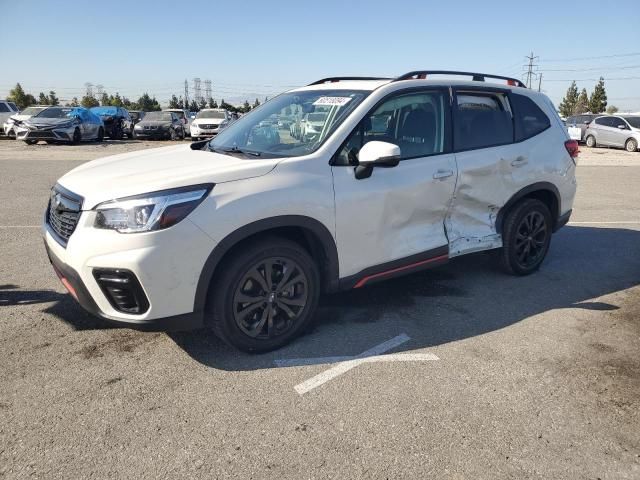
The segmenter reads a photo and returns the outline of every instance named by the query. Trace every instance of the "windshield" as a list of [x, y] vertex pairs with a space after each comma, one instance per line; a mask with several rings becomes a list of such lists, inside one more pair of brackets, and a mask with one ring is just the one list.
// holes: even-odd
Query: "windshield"
[[640, 116], [628, 116], [623, 117], [633, 128], [637, 128], [640, 129]]
[[25, 109], [19, 114], [23, 115], [27, 115], [32, 116], [36, 115], [47, 108], [48, 107], [29, 107]]
[[210, 141], [209, 148], [214, 151], [243, 151], [254, 157], [263, 156], [272, 158], [276, 157], [305, 155], [315, 151], [370, 92], [366, 91], [340, 90], [315, 90], [286, 93], [274, 98], [236, 121]]
[[172, 117], [171, 112], [150, 112], [145, 115], [144, 120], [145, 121], [171, 121]]
[[181, 119], [185, 118], [185, 113], [183, 111], [179, 110], [171, 110], [168, 112], [172, 112], [174, 113]]
[[226, 117], [225, 116], [224, 112], [208, 110], [204, 110], [197, 113], [196, 117], [197, 119], [206, 118], [220, 119], [224, 119]]
[[68, 107], [52, 107], [44, 110], [36, 116], [42, 118], [64, 118], [69, 117], [73, 115], [75, 108], [71, 107], [67, 108]]

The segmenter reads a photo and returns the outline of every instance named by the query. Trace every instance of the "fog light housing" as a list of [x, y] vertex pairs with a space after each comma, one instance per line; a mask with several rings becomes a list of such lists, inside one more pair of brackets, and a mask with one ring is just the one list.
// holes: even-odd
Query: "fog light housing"
[[103, 293], [113, 308], [120, 312], [130, 314], [142, 314], [149, 310], [149, 302], [136, 276], [131, 271], [124, 269], [94, 269], [93, 274], [96, 281], [100, 287]]

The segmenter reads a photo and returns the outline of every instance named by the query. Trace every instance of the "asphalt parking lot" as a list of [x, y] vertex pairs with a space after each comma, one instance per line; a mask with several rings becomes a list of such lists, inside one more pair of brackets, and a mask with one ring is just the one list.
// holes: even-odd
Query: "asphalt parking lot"
[[640, 153], [585, 148], [578, 165], [579, 190], [571, 223], [553, 237], [550, 254], [539, 272], [524, 279], [506, 276], [491, 267], [487, 253], [459, 258], [440, 268], [324, 298], [313, 329], [290, 346], [265, 355], [247, 355], [228, 348], [207, 331], [183, 333], [147, 333], [108, 327], [83, 312], [65, 292], [47, 261], [38, 226], [53, 182], [67, 171], [87, 160], [134, 149], [170, 145], [176, 142], [110, 142], [72, 146], [29, 145], [0, 140], [0, 477], [6, 478], [185, 478], [471, 478], [640, 479]]

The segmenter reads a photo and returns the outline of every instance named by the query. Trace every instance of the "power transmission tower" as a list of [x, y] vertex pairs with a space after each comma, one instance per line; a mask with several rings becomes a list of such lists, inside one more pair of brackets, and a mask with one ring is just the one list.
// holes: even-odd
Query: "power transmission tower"
[[184, 100], [185, 104], [183, 106], [184, 108], [188, 108], [189, 103], [188, 90], [188, 82], [185, 78], [184, 85]]
[[97, 85], [96, 86], [96, 94], [99, 98], [104, 92], [104, 86], [100, 84], [99, 84]]
[[201, 79], [196, 77], [197, 78], [193, 78], [194, 86], [194, 92], [195, 100], [198, 104], [200, 102], [202, 97], [201, 92]]
[[210, 101], [208, 100], [212, 98], [212, 81], [209, 79], [208, 79], [204, 81], [205, 87], [205, 100]]
[[93, 84], [89, 82], [86, 82], [84, 85], [86, 89], [86, 96], [91, 97], [93, 96]]
[[537, 68], [538, 65], [533, 62], [539, 59], [539, 56], [534, 56], [532, 51], [530, 56], [525, 56], [525, 58], [529, 60], [528, 65], [523, 66], [527, 68], [526, 77], [526, 81], [525, 83], [529, 89], [532, 87], [532, 78], [538, 75], [534, 72], [534, 68]]

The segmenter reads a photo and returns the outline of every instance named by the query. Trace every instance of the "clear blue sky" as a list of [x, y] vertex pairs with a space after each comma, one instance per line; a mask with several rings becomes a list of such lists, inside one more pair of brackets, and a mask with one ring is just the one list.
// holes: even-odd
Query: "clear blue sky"
[[[268, 95], [330, 75], [394, 75], [420, 68], [468, 70], [522, 76], [526, 55], [533, 51], [543, 75], [542, 87], [557, 104], [573, 78], [590, 92], [598, 76], [605, 76], [610, 103], [625, 109], [640, 110], [640, 34], [638, 0], [564, 2], [559, 0], [531, 2], [476, 0], [440, 1], [371, 0], [360, 2], [325, 0], [321, 2], [293, 1], [225, 1], [221, 2], [128, 0], [96, 1], [30, 1], [0, 0], [0, 11], [5, 20], [0, 31], [0, 98], [18, 81], [31, 93], [53, 89], [64, 99], [82, 95], [85, 82], [104, 85], [106, 91], [136, 98], [146, 90], [165, 103], [172, 93], [181, 94], [186, 77], [192, 90], [194, 77], [213, 80], [213, 98], [235, 99]], [[578, 58], [623, 55], [606, 58]], [[588, 30], [595, 25], [599, 33]]]

